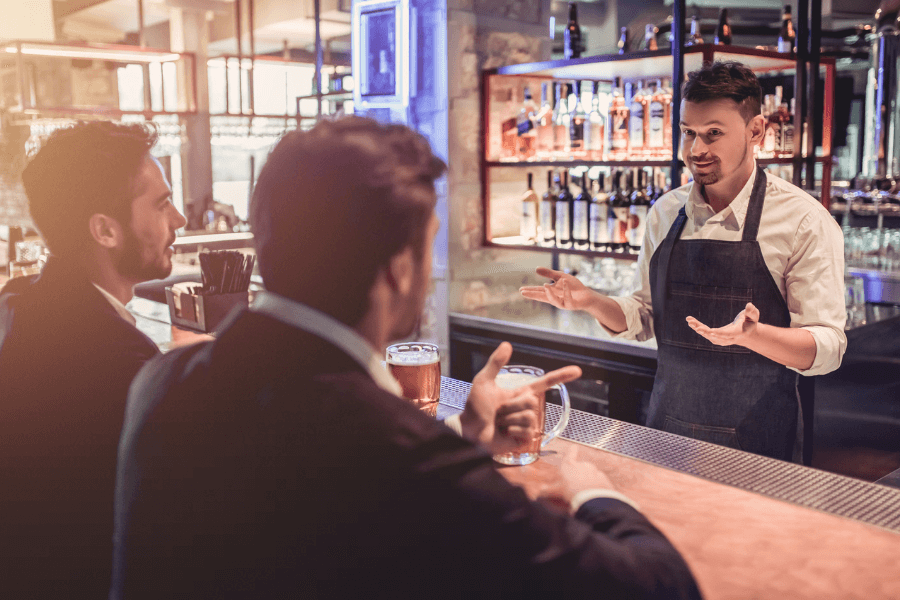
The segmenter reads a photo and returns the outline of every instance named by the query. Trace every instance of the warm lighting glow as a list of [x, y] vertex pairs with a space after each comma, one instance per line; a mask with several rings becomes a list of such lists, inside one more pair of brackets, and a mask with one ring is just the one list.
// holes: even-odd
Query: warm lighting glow
[[[117, 50], [107, 50], [96, 48], [85, 48], [58, 46], [47, 46], [32, 44], [21, 44], [21, 53], [27, 55], [90, 59], [124, 62], [166, 62], [180, 60], [180, 55], [176, 53], [157, 52], [142, 50], [129, 51]], [[15, 54], [20, 50], [15, 46], [6, 46], [4, 49], [6, 53]]]

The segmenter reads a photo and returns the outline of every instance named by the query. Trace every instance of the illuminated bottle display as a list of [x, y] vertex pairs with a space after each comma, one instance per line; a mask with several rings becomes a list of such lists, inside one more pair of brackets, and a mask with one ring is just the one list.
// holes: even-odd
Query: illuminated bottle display
[[520, 229], [520, 235], [530, 242], [537, 242], [539, 227], [539, 199], [533, 188], [533, 175], [530, 171], [527, 175], [527, 189], [522, 198], [522, 211]]

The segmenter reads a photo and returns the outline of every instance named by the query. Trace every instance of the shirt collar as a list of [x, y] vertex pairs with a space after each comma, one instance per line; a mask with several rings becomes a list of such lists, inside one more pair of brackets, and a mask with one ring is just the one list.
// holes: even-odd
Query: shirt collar
[[[749, 201], [758, 172], [755, 160], [754, 167], [750, 177], [738, 194], [728, 206], [719, 213], [711, 216], [709, 220], [715, 219], [721, 222], [733, 215], [739, 229], [743, 227], [749, 205]], [[703, 196], [701, 191], [703, 187], [694, 182], [689, 193], [686, 209], [686, 216], [693, 218], [694, 210], [703, 209], [712, 214], [712, 209]]]
[[120, 302], [116, 297], [95, 283], [91, 282], [110, 303], [118, 314], [121, 317], [132, 325], [136, 327], [136, 318], [128, 310], [125, 305]]
[[377, 385], [384, 390], [397, 396], [402, 396], [402, 389], [399, 384], [383, 365], [381, 355], [370, 345], [368, 341], [347, 325], [316, 309], [269, 291], [258, 292], [250, 310], [277, 320], [282, 323], [310, 333], [333, 344], [352, 358], [367, 371]]

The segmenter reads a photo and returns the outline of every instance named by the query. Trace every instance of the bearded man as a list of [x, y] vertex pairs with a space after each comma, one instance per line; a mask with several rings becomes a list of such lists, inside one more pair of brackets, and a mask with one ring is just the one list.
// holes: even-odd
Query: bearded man
[[22, 175], [32, 217], [52, 255], [39, 277], [12, 279], [0, 292], [0, 501], [3, 517], [0, 553], [0, 580], [8, 597], [105, 597], [109, 587], [112, 549], [113, 497], [117, 448], [129, 385], [140, 367], [159, 352], [155, 344], [135, 327], [135, 320], [125, 307], [136, 283], [169, 276], [175, 231], [186, 223], [171, 201], [171, 189], [157, 160], [149, 153], [157, 140], [156, 131], [143, 125], [91, 121], [54, 132], [26, 167]]

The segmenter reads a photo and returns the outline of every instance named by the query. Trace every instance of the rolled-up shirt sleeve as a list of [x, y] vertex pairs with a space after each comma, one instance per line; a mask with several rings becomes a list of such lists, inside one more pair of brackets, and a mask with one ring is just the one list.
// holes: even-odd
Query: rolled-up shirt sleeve
[[844, 298], [844, 258], [843, 237], [840, 227], [825, 211], [811, 211], [801, 222], [796, 234], [793, 252], [785, 271], [786, 298], [791, 320], [791, 326], [807, 330], [812, 335], [816, 345], [816, 357], [811, 367], [806, 370], [792, 369], [806, 376], [826, 374], [838, 368], [847, 346], [847, 340], [844, 330], [846, 319], [846, 308]]

